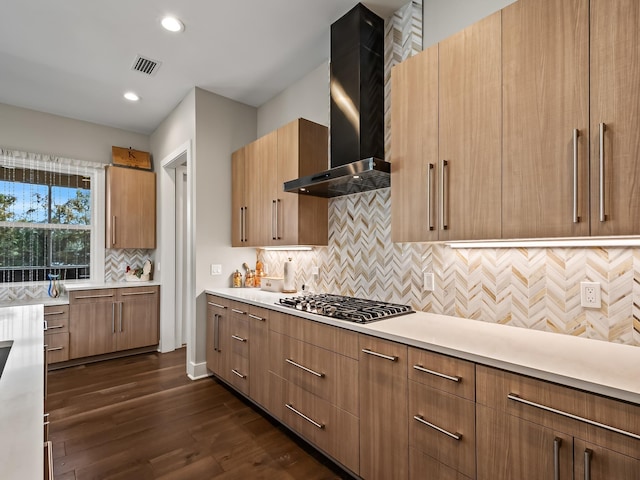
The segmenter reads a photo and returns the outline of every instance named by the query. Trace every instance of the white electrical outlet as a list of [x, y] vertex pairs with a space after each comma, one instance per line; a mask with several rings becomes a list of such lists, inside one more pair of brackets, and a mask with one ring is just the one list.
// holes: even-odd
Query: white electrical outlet
[[581, 306], [588, 308], [601, 308], [601, 286], [599, 282], [580, 282]]
[[435, 287], [434, 286], [434, 274], [432, 273], [424, 273], [423, 276], [423, 287], [425, 291], [434, 291]]
[[222, 268], [221, 264], [211, 264], [210, 269], [210, 274], [213, 276], [222, 274]]

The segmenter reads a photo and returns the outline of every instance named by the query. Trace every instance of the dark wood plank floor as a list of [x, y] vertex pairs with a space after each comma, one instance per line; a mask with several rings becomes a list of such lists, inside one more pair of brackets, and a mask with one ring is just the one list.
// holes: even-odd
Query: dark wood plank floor
[[53, 444], [55, 480], [118, 479], [219, 479], [290, 479], [318, 480], [351, 478], [274, 422], [266, 418], [252, 405], [213, 379], [191, 380], [185, 375], [185, 350], [181, 349], [167, 354], [150, 353], [49, 372], [47, 409], [50, 413], [50, 438]]

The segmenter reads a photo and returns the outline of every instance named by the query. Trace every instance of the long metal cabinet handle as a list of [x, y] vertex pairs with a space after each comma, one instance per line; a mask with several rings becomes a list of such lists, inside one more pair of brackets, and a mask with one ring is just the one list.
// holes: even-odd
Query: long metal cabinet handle
[[137, 292], [125, 293], [121, 293], [121, 296], [130, 296], [145, 295], [154, 294], [157, 292], [155, 291], [145, 291], [141, 292]]
[[320, 429], [324, 429], [325, 425], [317, 422], [312, 419], [296, 409], [291, 404], [287, 403], [284, 406], [305, 420], [312, 424], [316, 427]]
[[266, 321], [266, 319], [262, 317], [253, 314], [249, 314], [248, 316], [253, 319], [261, 321]]
[[324, 378], [326, 374], [317, 372], [294, 361], [286, 357], [285, 362], [290, 364], [302, 370], [320, 378]]
[[640, 435], [630, 432], [608, 425], [583, 417], [579, 416], [560, 410], [524, 399], [516, 394], [510, 393], [506, 396], [511, 400], [531, 406], [569, 418], [598, 427], [636, 439], [640, 441]]
[[231, 336], [233, 339], [241, 342], [245, 342], [248, 340], [244, 338], [236, 335], [235, 334]]
[[573, 211], [573, 217], [572, 219], [573, 223], [579, 223], [580, 219], [578, 212], [578, 144], [579, 130], [574, 128], [573, 133]]
[[434, 164], [429, 163], [427, 169], [427, 224], [430, 231], [434, 230], [434, 226], [432, 222], [432, 172], [434, 168]]
[[599, 218], [600, 222], [606, 222], [605, 205], [605, 165], [604, 138], [606, 127], [605, 123], [600, 123], [599, 126]]
[[115, 303], [112, 303], [112, 333], [114, 334], [116, 333], [115, 328]]
[[49, 348], [47, 350], [48, 352], [57, 351], [63, 350], [65, 348], [62, 346], [57, 346], [59, 347], [55, 347]]
[[281, 199], [277, 199], [276, 206], [276, 237], [277, 241], [282, 239], [281, 232], [283, 230], [281, 227], [282, 221], [282, 217], [283, 217], [280, 213], [282, 203]]
[[51, 326], [47, 325], [47, 328], [44, 329], [47, 330], [60, 329], [65, 327], [65, 325], [53, 325]]
[[585, 449], [584, 454], [584, 480], [591, 480], [591, 469], [590, 471], [591, 463], [591, 458], [593, 453], [591, 449]]
[[232, 373], [233, 373], [237, 376], [243, 379], [247, 378], [245, 377], [247, 376], [241, 373], [235, 369], [232, 369]]
[[240, 213], [239, 230], [239, 234], [240, 242], [244, 242], [243, 222], [244, 214], [244, 208], [242, 207], [240, 207]]
[[560, 448], [562, 443], [562, 439], [556, 436], [553, 443], [554, 453], [553, 451], [554, 459], [554, 480], [560, 480]]
[[366, 354], [374, 356], [388, 360], [394, 362], [398, 360], [398, 356], [391, 356], [383, 354], [367, 349], [362, 349], [362, 352]]
[[425, 368], [420, 365], [414, 365], [413, 368], [418, 371], [426, 373], [440, 377], [449, 380], [456, 382], [460, 382], [461, 381], [461, 377], [447, 375], [442, 373], [431, 370]]
[[116, 218], [118, 218], [114, 215], [113, 217], [112, 215], [112, 244], [115, 245], [116, 245]]
[[76, 296], [75, 299], [87, 299], [106, 298], [111, 298], [115, 295], [111, 294], [98, 294], [96, 295], [90, 295]]
[[448, 208], [447, 193], [446, 186], [448, 182], [448, 166], [449, 162], [446, 160], [442, 160], [442, 166], [440, 178], [441, 181], [440, 186], [440, 194], [441, 198], [440, 207], [440, 222], [441, 230], [446, 230], [448, 227], [448, 219], [446, 216]]
[[210, 305], [218, 308], [225, 309], [228, 307], [212, 302], [206, 302]]
[[214, 314], [214, 350], [216, 351], [220, 351], [219, 348], [219, 319], [220, 315], [216, 314]]
[[119, 302], [119, 331], [122, 332], [123, 332], [123, 302]]
[[241, 241], [243, 242], [247, 242], [247, 230], [246, 226], [247, 208], [246, 206], [242, 208], [242, 212], [243, 212], [241, 219]]
[[233, 308], [232, 307], [232, 312], [240, 314], [244, 314], [243, 315], [247, 313], [247, 312]]
[[458, 433], [452, 433], [425, 420], [423, 416], [419, 415], [414, 415], [413, 419], [420, 423], [429, 427], [454, 439], [458, 441], [462, 439], [462, 434]]
[[55, 311], [51, 312], [46, 312], [45, 311], [44, 316], [55, 315], [60, 315], [66, 313], [63, 311]]

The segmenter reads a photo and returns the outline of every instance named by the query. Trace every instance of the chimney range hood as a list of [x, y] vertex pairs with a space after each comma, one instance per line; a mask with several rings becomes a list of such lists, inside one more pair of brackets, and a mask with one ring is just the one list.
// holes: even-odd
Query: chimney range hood
[[284, 191], [328, 198], [382, 188], [390, 187], [390, 164], [384, 160], [384, 21], [360, 3], [331, 26], [330, 121], [330, 169], [284, 183]]

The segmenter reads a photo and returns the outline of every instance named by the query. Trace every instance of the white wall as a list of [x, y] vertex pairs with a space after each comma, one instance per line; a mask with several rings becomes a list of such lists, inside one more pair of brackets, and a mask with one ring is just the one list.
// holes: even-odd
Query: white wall
[[328, 126], [330, 121], [329, 80], [329, 62], [325, 61], [304, 77], [258, 108], [257, 117], [257, 136], [260, 137], [300, 117]]
[[424, 0], [423, 7], [423, 48], [426, 48], [454, 34], [472, 24], [514, 2], [516, 0]]
[[110, 163], [112, 157], [111, 146], [130, 147], [138, 150], [149, 151], [149, 136], [114, 128], [27, 109], [4, 104], [0, 104], [0, 147], [18, 150], [103, 163]]

